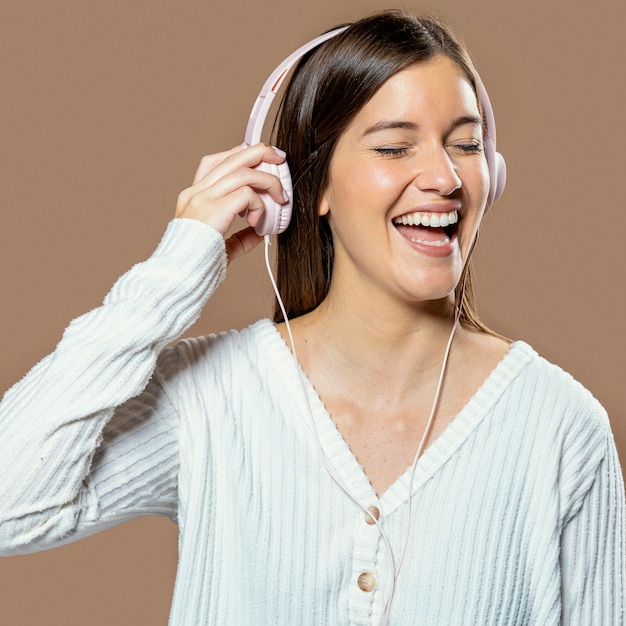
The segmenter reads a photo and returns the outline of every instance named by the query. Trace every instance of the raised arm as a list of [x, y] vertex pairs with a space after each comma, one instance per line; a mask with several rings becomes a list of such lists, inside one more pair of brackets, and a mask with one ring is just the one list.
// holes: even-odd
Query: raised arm
[[248, 227], [224, 242], [224, 236], [237, 213], [248, 210], [248, 222], [252, 227], [263, 209], [258, 190], [283, 198], [279, 181], [272, 175], [253, 169], [262, 160], [280, 162], [284, 158], [267, 145], [247, 149], [239, 148], [203, 159], [192, 186], [180, 194], [176, 215], [152, 256], [121, 276], [100, 307], [70, 322], [58, 346], [7, 393], [0, 404], [0, 554], [31, 552], [84, 536], [140, 514], [163, 514], [175, 516], [177, 454], [177, 416], [153, 375], [160, 351], [194, 323], [203, 306], [225, 274], [227, 260], [248, 251], [262, 239]]

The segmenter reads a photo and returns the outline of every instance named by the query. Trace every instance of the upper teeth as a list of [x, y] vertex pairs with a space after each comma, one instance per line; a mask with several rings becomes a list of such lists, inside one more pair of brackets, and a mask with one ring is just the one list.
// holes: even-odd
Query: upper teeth
[[393, 222], [396, 224], [437, 227], [445, 227], [458, 222], [458, 212], [455, 210], [448, 213], [440, 213], [418, 212], [407, 214], [394, 218]]

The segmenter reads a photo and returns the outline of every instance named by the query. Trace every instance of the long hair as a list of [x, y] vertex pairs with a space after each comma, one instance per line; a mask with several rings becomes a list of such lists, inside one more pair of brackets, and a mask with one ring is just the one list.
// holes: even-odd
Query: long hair
[[[276, 145], [286, 151], [294, 186], [294, 201], [291, 222], [286, 231], [278, 236], [277, 255], [277, 282], [289, 319], [314, 310], [327, 295], [332, 277], [334, 254], [332, 234], [326, 218], [318, 215], [319, 202], [328, 182], [330, 163], [337, 141], [355, 116], [389, 78], [412, 64], [426, 61], [439, 54], [447, 55], [459, 66], [476, 92], [473, 66], [467, 51], [449, 29], [433, 18], [419, 18], [409, 13], [395, 10], [376, 14], [351, 24], [348, 29], [314, 49], [302, 58], [295, 70], [283, 98], [276, 122]], [[461, 306], [461, 322], [477, 329], [489, 331], [480, 321], [475, 309], [470, 268], [467, 262], [459, 285], [465, 284], [461, 301], [460, 287], [456, 290], [457, 306]], [[274, 321], [280, 322], [283, 318], [280, 308], [275, 306]]]

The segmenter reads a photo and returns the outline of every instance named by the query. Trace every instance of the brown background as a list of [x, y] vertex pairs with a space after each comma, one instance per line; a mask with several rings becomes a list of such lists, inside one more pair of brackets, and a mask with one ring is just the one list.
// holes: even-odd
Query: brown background
[[[237, 1], [221, 4], [207, 0], [56, 0], [2, 0], [0, 7], [0, 184], [2, 220], [0, 228], [0, 343], [0, 390], [4, 390], [54, 346], [69, 319], [97, 305], [118, 275], [151, 252], [170, 217], [178, 191], [188, 184], [200, 156], [241, 142], [250, 107], [264, 78], [285, 55], [329, 26], [389, 6], [377, 0]], [[503, 334], [526, 341], [580, 379], [609, 409], [621, 456], [626, 460], [626, 425], [624, 421], [624, 207], [623, 172], [625, 137], [622, 3], [597, 0], [590, 10], [565, 0], [529, 0], [510, 4], [493, 0], [431, 0], [429, 5], [403, 5], [447, 19], [465, 37], [491, 95], [498, 121], [499, 148], [507, 158], [509, 178], [506, 194], [485, 222], [477, 258], [479, 300], [484, 318]], [[44, 623], [52, 626], [166, 624], [176, 561], [176, 528], [166, 520], [142, 519], [80, 543], [38, 555], [0, 559], [0, 625], [21, 626]], [[260, 254], [254, 254], [231, 267], [228, 280], [193, 331], [199, 333], [244, 325], [267, 313], [270, 299]]]

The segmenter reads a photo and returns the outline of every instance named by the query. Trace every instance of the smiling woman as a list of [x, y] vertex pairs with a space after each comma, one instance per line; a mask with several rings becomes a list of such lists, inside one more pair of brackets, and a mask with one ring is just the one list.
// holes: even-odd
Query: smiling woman
[[[424, 154], [424, 122], [415, 109], [419, 100], [421, 108], [433, 114], [447, 102], [440, 88], [457, 91], [453, 97], [457, 105], [457, 114], [440, 121], [449, 125], [436, 140], [445, 149], [446, 159], [474, 155], [473, 162], [489, 170], [487, 209], [503, 191], [505, 164], [495, 150], [495, 125], [488, 98], [465, 50], [445, 27], [433, 20], [423, 20], [419, 23], [396, 25], [401, 31], [406, 27], [406, 42], [402, 33], [376, 32], [373, 39], [368, 38], [370, 25], [364, 22], [362, 33], [353, 32], [348, 43], [341, 44], [349, 34], [313, 51], [304, 58], [287, 91], [278, 124], [277, 141], [287, 152], [294, 179], [298, 180], [294, 201], [296, 208], [290, 229], [279, 238], [278, 282], [288, 315], [296, 317], [316, 308], [327, 295], [333, 273], [335, 237], [330, 232], [330, 219], [319, 220], [318, 211], [328, 211], [328, 206], [320, 207], [322, 191], [329, 185], [330, 160], [341, 134], [350, 135], [356, 155], [364, 152], [371, 157], [403, 157], [400, 164], [389, 164], [386, 169], [401, 175], [403, 164], [408, 176], [418, 154], [422, 163], [439, 156], [431, 152]], [[463, 262], [464, 276], [456, 293], [462, 321], [482, 330], [487, 330], [478, 318], [474, 305], [470, 265]], [[455, 236], [459, 226], [448, 228], [458, 220], [457, 199], [448, 194], [449, 210], [442, 203], [434, 210], [420, 211], [419, 222], [430, 229], [440, 211], [449, 214], [447, 228]], [[448, 256], [449, 242], [427, 230], [422, 232], [416, 245], [429, 246], [432, 256]], [[434, 163], [436, 169], [425, 174], [452, 178], [443, 185], [462, 186], [456, 171], [458, 164], [443, 164], [450, 172], [443, 171], [440, 163]], [[410, 72], [430, 74], [429, 89], [417, 89]], [[451, 84], [437, 70], [441, 64], [455, 75]], [[280, 322], [283, 314], [277, 306], [274, 320]], [[410, 218], [397, 215], [396, 222], [408, 222]], [[438, 66], [430, 73], [424, 68]], [[341, 116], [328, 113], [342, 110]], [[363, 133], [361, 138], [354, 137], [355, 132]], [[379, 168], [382, 177], [385, 171], [382, 164]], [[340, 147], [348, 140], [342, 136]], [[359, 131], [352, 125], [358, 121]]]
[[[58, 348], [7, 393], [0, 406], [0, 550], [7, 555], [54, 547], [143, 514], [166, 515], [178, 523], [180, 554], [170, 624], [394, 624], [466, 624], [576, 626], [624, 623], [624, 490], [606, 412], [583, 387], [524, 343], [505, 340], [476, 319], [468, 264], [483, 215], [502, 192], [503, 176], [489, 103], [465, 51], [445, 25], [394, 10], [369, 17], [314, 43], [295, 69], [279, 114], [276, 149], [264, 144], [246, 145], [203, 158], [192, 185], [180, 193], [174, 217], [154, 254], [121, 277], [100, 307], [70, 323]], [[278, 282], [288, 307], [240, 331], [176, 341], [197, 317], [231, 263], [263, 240], [255, 231], [273, 205], [294, 205], [291, 223], [278, 237]], [[227, 237], [236, 215], [244, 215], [249, 227]], [[294, 189], [283, 169], [289, 163]]]
[[[327, 300], [331, 303], [335, 293], [345, 293], [351, 284], [353, 299], [362, 294], [402, 317], [402, 302], [407, 303], [413, 316], [415, 303], [446, 299], [459, 282], [482, 218], [489, 185], [489, 176], [482, 145], [482, 125], [475, 92], [454, 61], [441, 54], [399, 72], [388, 79], [345, 129], [335, 148], [329, 172], [329, 181], [320, 201], [320, 214], [327, 216], [334, 242], [334, 272]], [[457, 218], [448, 235], [441, 226], [440, 214]], [[396, 226], [395, 222], [404, 217], [415, 224]], [[371, 250], [375, 249], [381, 253], [373, 258]], [[354, 300], [358, 309], [364, 303]]]

